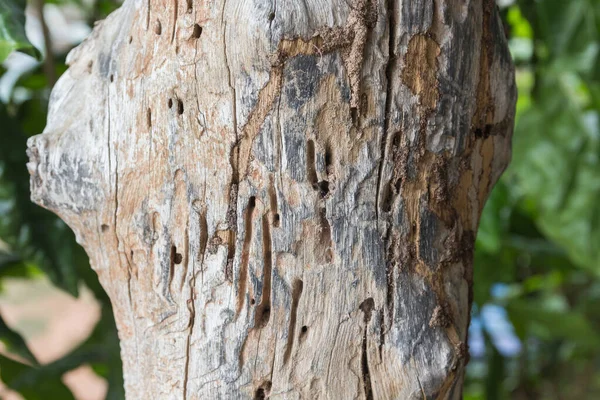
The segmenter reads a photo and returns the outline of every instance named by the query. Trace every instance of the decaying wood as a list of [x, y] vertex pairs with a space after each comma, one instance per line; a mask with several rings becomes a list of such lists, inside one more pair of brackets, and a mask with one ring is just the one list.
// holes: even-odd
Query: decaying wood
[[53, 91], [47, 129], [29, 142], [32, 200], [60, 215], [75, 232], [111, 298], [120, 335], [128, 399], [300, 398], [313, 399], [459, 399], [467, 353], [466, 339], [471, 300], [473, 244], [481, 210], [490, 190], [509, 161], [515, 98], [513, 71], [501, 24], [492, 0], [303, 0], [299, 1], [231, 0], [126, 0], [123, 6], [95, 28], [90, 38], [69, 55], [70, 66]]

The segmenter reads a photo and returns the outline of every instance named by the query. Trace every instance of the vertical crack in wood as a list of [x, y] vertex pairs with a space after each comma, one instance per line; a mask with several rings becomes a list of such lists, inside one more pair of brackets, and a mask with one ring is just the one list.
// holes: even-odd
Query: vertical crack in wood
[[[229, 201], [227, 213], [227, 221], [229, 229], [227, 258], [225, 272], [225, 277], [228, 282], [232, 282], [233, 278], [233, 266], [236, 249], [237, 235], [237, 214], [238, 192], [237, 173], [232, 175], [232, 182], [229, 187]], [[234, 158], [233, 153], [230, 160], [231, 162]], [[232, 169], [234, 164], [232, 162]]]
[[271, 310], [271, 285], [272, 259], [270, 223], [268, 214], [264, 214], [262, 218], [262, 234], [263, 256], [263, 281], [261, 297], [261, 301], [255, 311], [255, 327], [259, 329], [265, 327], [270, 318]]
[[[280, 114], [281, 104], [281, 100], [282, 96], [279, 96], [276, 111], [276, 128], [275, 137], [277, 141], [276, 149], [277, 149], [276, 166], [275, 170], [278, 171], [279, 183], [282, 193], [284, 190], [283, 178], [284, 174], [282, 168], [282, 158], [283, 150], [281, 122]], [[282, 87], [283, 85], [283, 76], [282, 78]]]
[[391, 118], [393, 90], [393, 73], [396, 67], [395, 42], [395, 32], [396, 28], [395, 19], [395, 0], [387, 0], [388, 34], [388, 58], [385, 71], [386, 79], [386, 93], [385, 104], [384, 125], [380, 152], [381, 156], [378, 170], [378, 174], [375, 203], [376, 201], [376, 211], [377, 224], [379, 225], [380, 218], [379, 213], [381, 208], [380, 203], [381, 190], [383, 175], [386, 159], [387, 139], [391, 124]]
[[168, 280], [168, 284], [169, 290], [170, 290], [175, 272], [174, 270], [175, 268], [176, 261], [175, 261], [178, 254], [177, 251], [175, 244], [171, 244], [170, 251], [169, 261]]
[[[119, 192], [119, 176], [118, 155], [115, 151], [114, 158], [114, 175], [115, 182], [114, 189], [114, 208], [113, 221], [114, 233], [117, 244], [117, 252], [120, 261], [121, 243], [118, 231]], [[109, 167], [109, 174], [112, 170], [112, 156], [113, 151], [111, 125], [111, 107], [110, 84], [107, 89], [107, 120], [108, 118], [107, 127], [108, 153]], [[129, 265], [127, 265], [127, 292], [131, 307], [133, 308], [133, 303], [131, 287], [131, 269]], [[119, 264], [120, 269], [124, 267]]]
[[178, 0], [173, 0], [174, 2], [174, 10], [173, 25], [171, 35], [171, 40], [170, 38], [171, 44], [172, 44], [174, 40], [176, 29], [177, 20], [178, 16]]
[[224, 19], [224, 14], [227, 0], [223, 0], [223, 7], [221, 11], [221, 23], [223, 27], [222, 39], [223, 43], [223, 47], [225, 66], [227, 70], [228, 84], [232, 97], [232, 111], [233, 127], [236, 139], [236, 141], [238, 137], [237, 120], [237, 99], [235, 86], [233, 83], [231, 68], [230, 69], [227, 48], [227, 42], [226, 38], [227, 24]]
[[180, 290], [183, 289], [184, 282], [186, 277], [188, 273], [190, 259], [189, 254], [189, 214], [186, 223], [186, 227], [184, 233], [184, 248], [181, 254], [183, 257], [183, 261], [184, 269], [181, 282]]
[[188, 303], [188, 308], [190, 313], [190, 317], [187, 337], [186, 340], [186, 355], [184, 375], [183, 388], [183, 399], [186, 400], [187, 398], [187, 393], [189, 377], [189, 373], [191, 353], [191, 346], [192, 348], [191, 340], [195, 323], [195, 313], [194, 294], [193, 294], [195, 283], [195, 278], [193, 277], [190, 282], [190, 297], [187, 301]]
[[290, 319], [289, 323], [287, 341], [286, 348], [284, 354], [284, 365], [288, 362], [293, 346], [295, 334], [295, 329], [297, 318], [297, 310], [299, 303], [300, 298], [302, 294], [303, 288], [303, 281], [300, 279], [295, 279], [292, 289], [292, 301], [290, 309]]
[[[204, 260], [209, 237], [206, 205], [200, 200], [197, 199], [192, 202], [192, 207], [198, 216], [198, 225], [199, 233], [197, 258], [193, 262], [193, 286], [195, 291], [196, 268], [195, 267], [196, 261], [200, 263], [201, 285], [202, 287], [204, 283]], [[204, 193], [203, 198], [206, 198], [206, 193]]]
[[318, 179], [316, 169], [315, 157], [316, 159], [314, 141], [308, 139], [306, 149], [306, 157], [307, 179], [309, 183], [313, 188], [317, 188]]
[[269, 199], [270, 207], [271, 223], [273, 227], [280, 227], [280, 215], [278, 212], [278, 206], [277, 191], [274, 185], [274, 179], [272, 173], [269, 177]]
[[150, 18], [151, 8], [151, 0], [147, 0], [147, 8], [146, 17], [145, 30], [147, 31], [149, 27]]
[[198, 255], [197, 260], [202, 263], [204, 258], [205, 253], [208, 241], [208, 227], [206, 215], [206, 211], [207, 210], [203, 209], [198, 212], [199, 226], [200, 233], [199, 234], [199, 242]]
[[240, 315], [246, 293], [246, 288], [248, 271], [248, 267], [253, 233], [252, 231], [253, 225], [253, 217], [255, 206], [255, 197], [251, 195], [245, 213], [245, 221], [244, 238], [241, 257], [240, 270], [238, 281], [237, 301], [236, 312], [236, 317]]
[[[395, 41], [396, 33], [396, 4], [395, 0], [387, 0], [386, 7], [388, 22], [388, 58], [386, 68], [386, 88], [385, 109], [383, 134], [381, 144], [381, 155], [378, 170], [378, 174], [375, 203], [377, 223], [378, 227], [380, 222], [380, 210], [381, 206], [380, 202], [383, 174], [386, 162], [388, 143], [388, 138], [392, 123], [393, 89], [393, 73], [396, 68], [396, 45]], [[391, 326], [393, 321], [394, 303], [394, 271], [395, 265], [388, 256], [390, 245], [391, 247], [390, 239], [391, 227], [386, 222], [384, 237], [384, 244], [386, 276], [386, 305], [388, 312], [388, 317], [387, 326]], [[385, 202], [391, 202], [391, 200], [386, 199]], [[381, 324], [385, 326], [383, 319]], [[384, 327], [381, 331], [385, 332]]]
[[235, 237], [230, 238], [232, 242], [228, 247], [228, 251], [225, 274], [227, 281], [232, 282], [235, 249], [237, 238], [237, 215], [239, 180], [240, 182], [239, 171], [239, 154], [238, 145], [239, 141], [237, 121], [237, 96], [228, 57], [226, 36], [227, 24], [224, 19], [227, 0], [224, 0], [221, 12], [221, 24], [223, 28], [222, 38], [224, 59], [227, 72], [228, 85], [232, 99], [232, 111], [233, 128], [235, 139], [235, 143], [232, 149], [229, 157], [232, 173], [229, 196], [229, 201], [227, 215], [227, 221], [230, 231], [235, 233]]
[[269, 50], [272, 51], [273, 42], [272, 31], [272, 25], [274, 20], [275, 20], [277, 9], [277, 0], [273, 0], [273, 8], [269, 16]]
[[383, 357], [382, 355], [383, 351], [383, 347], [385, 343], [384, 316], [384, 310], [383, 306], [380, 310], [379, 315], [379, 340], [380, 340], [378, 348], [379, 354], [380, 362], [383, 362]]
[[[192, 261], [192, 271], [189, 282], [189, 297], [186, 302], [189, 313], [188, 332], [186, 339], [186, 355], [183, 388], [183, 399], [187, 400], [187, 393], [189, 377], [189, 369], [191, 349], [191, 339], [193, 336], [193, 331], [195, 323], [195, 269], [194, 267], [196, 262]], [[189, 255], [186, 255], [186, 259], [189, 259]], [[187, 252], [187, 245], [186, 247], [186, 254]], [[187, 236], [187, 230], [186, 232], [186, 238]]]
[[364, 314], [363, 320], [364, 324], [364, 329], [362, 342], [361, 361], [361, 370], [365, 395], [366, 400], [374, 400], [369, 366], [368, 359], [367, 332], [374, 307], [374, 302], [373, 298], [368, 298], [360, 304], [359, 308]]

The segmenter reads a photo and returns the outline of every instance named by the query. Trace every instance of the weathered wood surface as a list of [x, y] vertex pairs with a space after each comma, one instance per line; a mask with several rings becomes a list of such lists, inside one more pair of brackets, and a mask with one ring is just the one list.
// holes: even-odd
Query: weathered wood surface
[[515, 98], [513, 71], [500, 20], [492, 0], [302, 0], [295, 1], [237, 0], [126, 0], [123, 6], [95, 28], [90, 38], [69, 55], [70, 66], [53, 91], [47, 129], [29, 142], [32, 200], [56, 212], [72, 227], [113, 302], [121, 342], [128, 399], [302, 398], [311, 399], [459, 399], [467, 354], [466, 340], [471, 298], [473, 244], [479, 216], [489, 191], [509, 161]]

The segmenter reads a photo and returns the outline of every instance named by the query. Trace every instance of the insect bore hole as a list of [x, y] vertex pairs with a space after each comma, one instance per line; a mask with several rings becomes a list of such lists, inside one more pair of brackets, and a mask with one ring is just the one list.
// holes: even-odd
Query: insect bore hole
[[262, 323], [266, 325], [270, 318], [270, 309], [271, 308], [267, 307], [262, 311], [261, 317]]
[[301, 339], [303, 339], [307, 333], [308, 331], [308, 327], [305, 325], [301, 327], [301, 331], [299, 337]]
[[255, 393], [254, 399], [257, 400], [262, 400], [266, 398], [265, 390], [262, 388], [258, 388]]
[[182, 254], [177, 252], [176, 246], [172, 246], [171, 251], [172, 260], [174, 264], [181, 264], [183, 260], [183, 258]]
[[202, 33], [202, 27], [198, 24], [194, 24], [193, 28], [192, 37], [196, 39], [200, 38], [200, 37]]

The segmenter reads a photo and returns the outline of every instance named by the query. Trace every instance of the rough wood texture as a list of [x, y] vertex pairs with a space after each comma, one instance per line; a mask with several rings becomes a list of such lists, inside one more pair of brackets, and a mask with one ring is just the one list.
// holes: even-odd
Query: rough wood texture
[[489, 192], [509, 161], [515, 98], [513, 71], [502, 28], [493, 0], [303, 0], [283, 2], [260, 0], [126, 0], [123, 6], [95, 28], [90, 38], [69, 55], [70, 66], [53, 91], [47, 129], [29, 142], [32, 200], [56, 212], [73, 228], [113, 302], [121, 342], [128, 399], [300, 399], [459, 399], [467, 356], [466, 338], [471, 299], [473, 243], [480, 213]]

